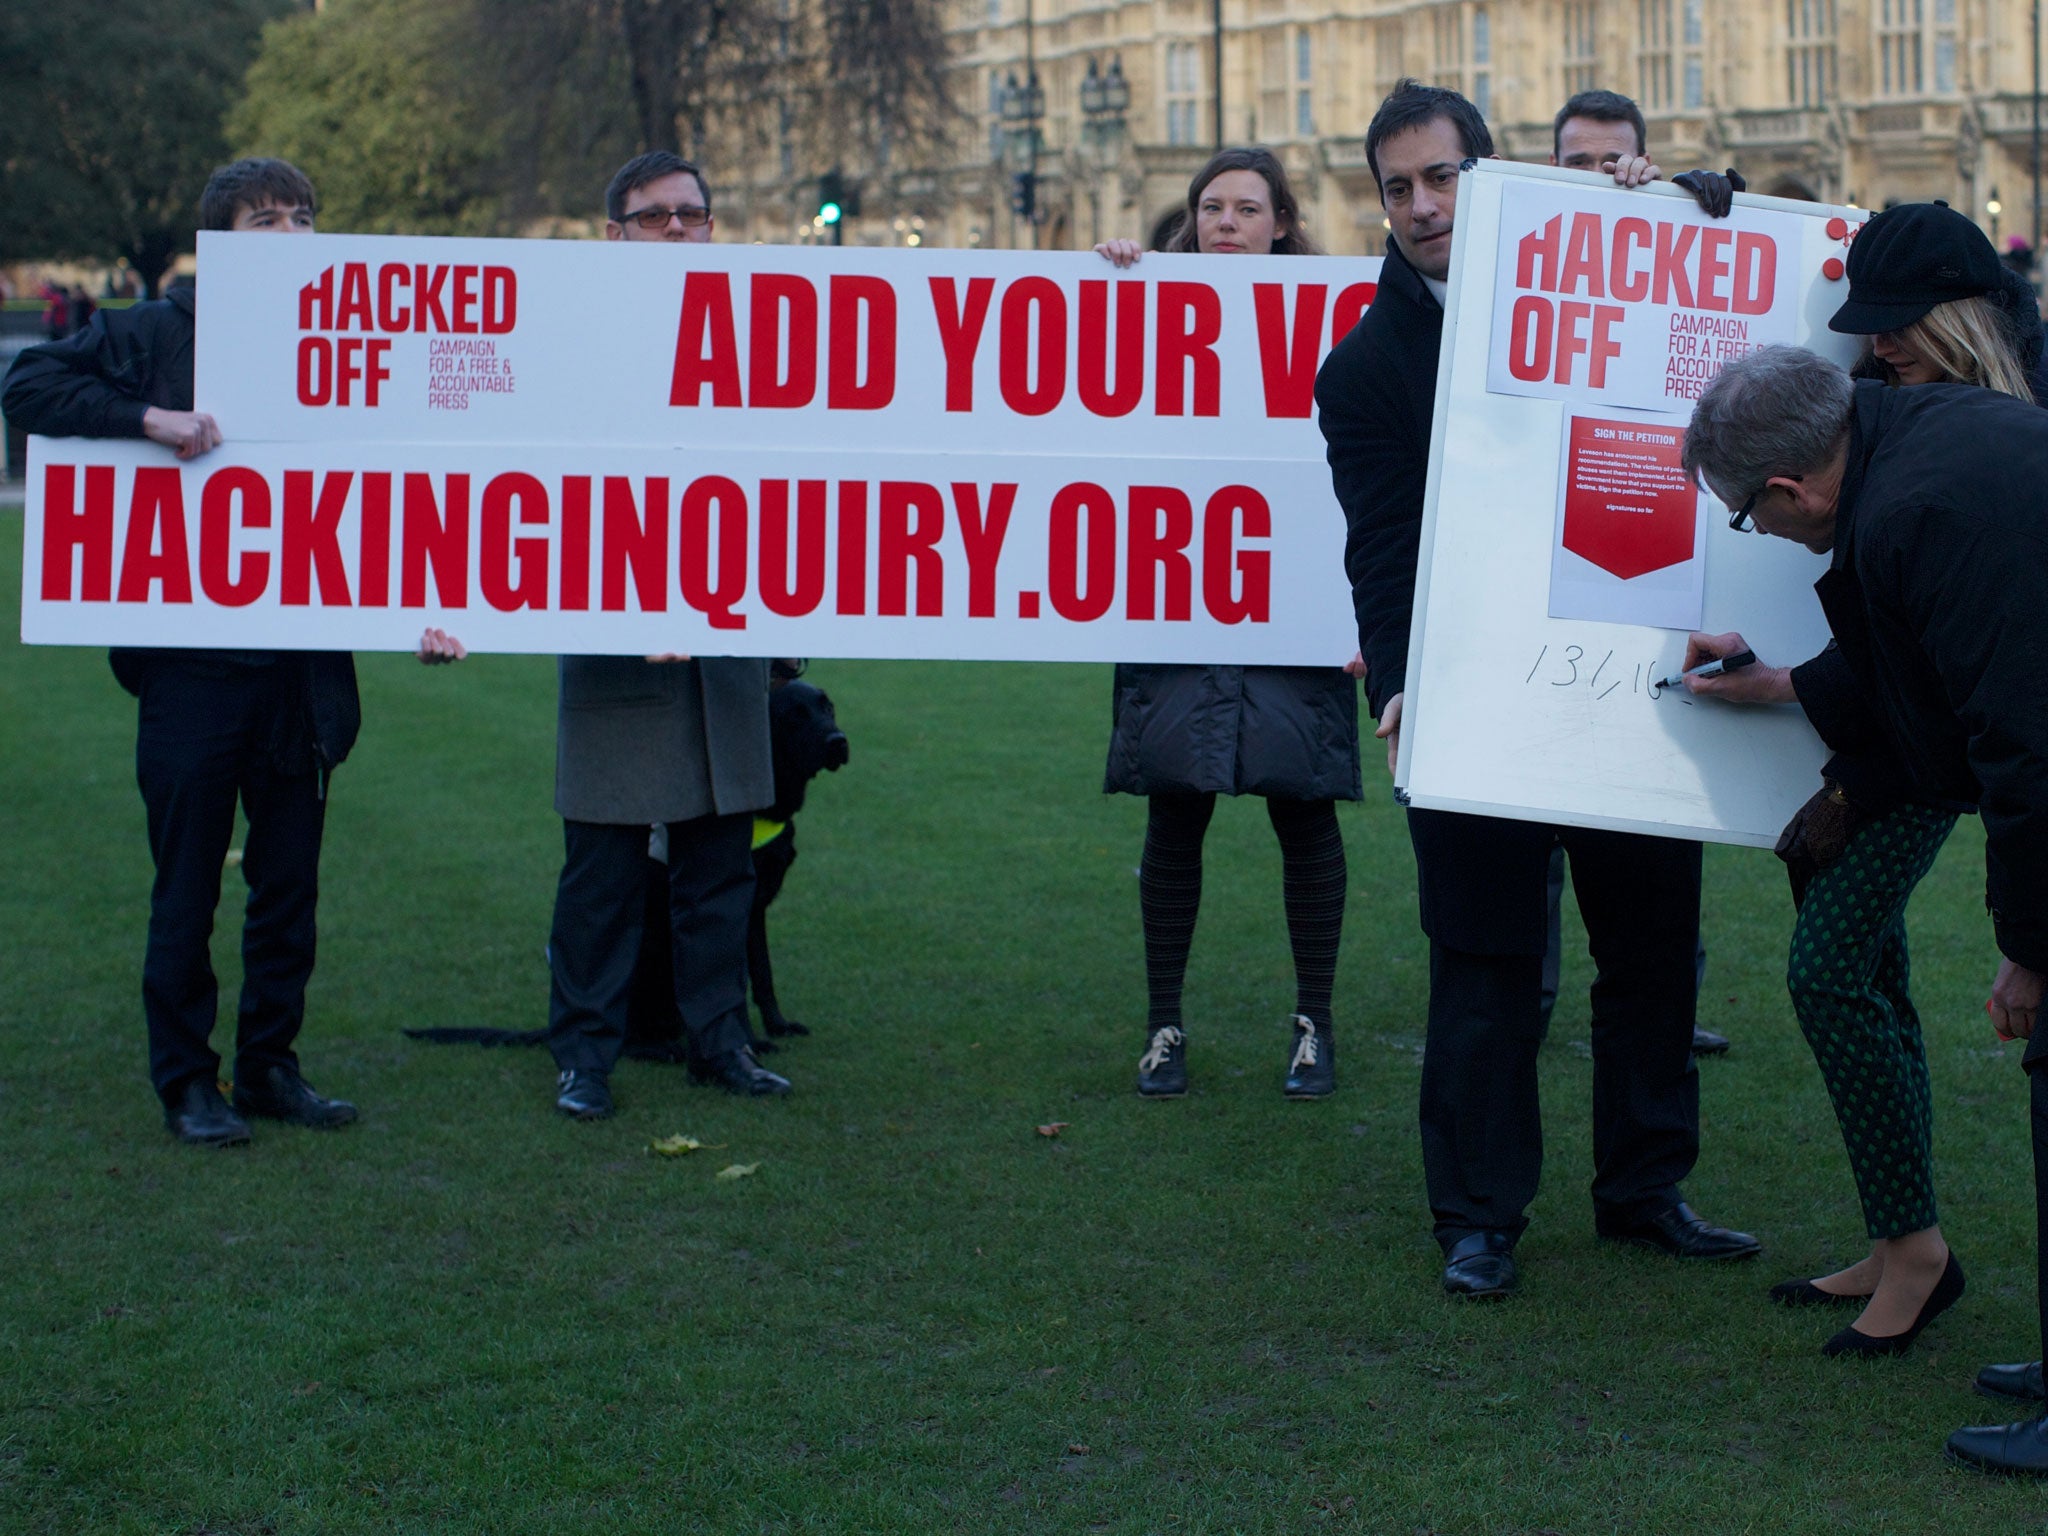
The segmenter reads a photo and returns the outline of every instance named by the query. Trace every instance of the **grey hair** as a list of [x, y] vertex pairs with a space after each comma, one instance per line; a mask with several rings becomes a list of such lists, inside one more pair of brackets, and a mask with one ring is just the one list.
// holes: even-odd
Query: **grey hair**
[[1854, 387], [1848, 375], [1833, 362], [1798, 347], [1773, 344], [1727, 364], [1699, 397], [1684, 443], [1682, 465], [1688, 475], [1734, 508], [1772, 478], [1804, 476], [1823, 467], [1848, 429]]

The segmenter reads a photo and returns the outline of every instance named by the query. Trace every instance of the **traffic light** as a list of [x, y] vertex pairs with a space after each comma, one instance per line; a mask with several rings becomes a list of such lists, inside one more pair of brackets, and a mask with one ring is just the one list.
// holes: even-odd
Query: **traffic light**
[[1036, 174], [1027, 171], [1015, 173], [1012, 178], [1011, 205], [1013, 212], [1019, 217], [1027, 221], [1035, 220], [1036, 200]]
[[813, 220], [815, 228], [830, 228], [834, 244], [840, 244], [843, 238], [842, 225], [847, 202], [845, 180], [841, 171], [836, 168], [818, 177], [818, 208]]

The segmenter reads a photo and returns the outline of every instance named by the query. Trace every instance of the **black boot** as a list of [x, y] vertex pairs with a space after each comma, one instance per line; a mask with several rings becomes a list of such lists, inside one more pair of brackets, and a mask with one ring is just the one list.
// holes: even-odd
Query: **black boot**
[[193, 1145], [216, 1147], [246, 1145], [250, 1140], [250, 1130], [246, 1122], [229, 1108], [210, 1075], [202, 1075], [187, 1082], [165, 1109], [167, 1129], [181, 1141]]
[[252, 1081], [245, 1081], [242, 1069], [238, 1067], [234, 1091], [234, 1108], [242, 1115], [273, 1119], [309, 1128], [330, 1129], [349, 1124], [359, 1118], [356, 1106], [346, 1101], [321, 1097], [295, 1069], [280, 1065], [271, 1065], [251, 1073]]

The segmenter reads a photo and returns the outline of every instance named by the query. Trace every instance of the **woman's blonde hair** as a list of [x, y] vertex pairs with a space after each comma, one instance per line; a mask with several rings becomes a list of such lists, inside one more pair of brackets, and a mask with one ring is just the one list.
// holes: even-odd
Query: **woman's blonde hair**
[[2032, 403], [2035, 396], [2007, 337], [2003, 318], [1991, 299], [1979, 296], [1938, 303], [1925, 316], [1893, 333], [1899, 344], [1940, 371], [1947, 381], [1982, 386]]

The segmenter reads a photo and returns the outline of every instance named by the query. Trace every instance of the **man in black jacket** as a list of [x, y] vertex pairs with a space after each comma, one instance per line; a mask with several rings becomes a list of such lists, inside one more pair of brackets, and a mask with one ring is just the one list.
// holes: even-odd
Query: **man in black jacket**
[[[1874, 730], [1923, 800], [1978, 807], [1985, 823], [1988, 905], [2002, 958], [1986, 1008], [2001, 1039], [2027, 1039], [2040, 1241], [2048, 1254], [2048, 1038], [2036, 1025], [2048, 974], [2048, 695], [2038, 676], [2048, 645], [2048, 420], [2036, 406], [1988, 389], [1936, 384], [1901, 390], [1852, 381], [1830, 362], [1799, 349], [1773, 346], [1729, 365], [1700, 398], [1685, 445], [1685, 468], [1736, 511], [1733, 521], [1833, 556], [1817, 587], [1841, 660], [1855, 677], [1856, 727]], [[1960, 1430], [1948, 1441], [1951, 1456], [1989, 1470], [2048, 1473], [2048, 1419]], [[1979, 1384], [2005, 1396], [2039, 1396], [2040, 1367], [1998, 1367], [2010, 1377]], [[2039, 1295], [2044, 1336], [2048, 1336], [2048, 1272]]]
[[[136, 761], [155, 869], [143, 980], [151, 1075], [172, 1133], [188, 1143], [217, 1146], [247, 1143], [250, 1114], [311, 1127], [339, 1127], [357, 1118], [353, 1104], [319, 1096], [300, 1075], [293, 1044], [301, 1026], [314, 955], [318, 865], [328, 776], [354, 742], [361, 717], [351, 656], [343, 653], [151, 649], [112, 652], [114, 675], [140, 702]], [[15, 426], [46, 436], [148, 438], [188, 460], [219, 446], [222, 434], [211, 415], [194, 410], [194, 293], [177, 287], [165, 299], [97, 313], [87, 329], [19, 355], [0, 389], [0, 409]], [[249, 158], [216, 170], [200, 200], [203, 229], [309, 233], [315, 221], [315, 192], [303, 173], [282, 160]], [[219, 994], [208, 945], [239, 799], [249, 827], [241, 868], [250, 888], [243, 933], [244, 982], [238, 1012], [233, 1109], [217, 1090], [220, 1058], [209, 1045]], [[460, 645], [430, 630], [419, 653], [423, 660], [455, 659]]]
[[[1512, 1254], [1537, 1188], [1542, 1142], [1536, 1078], [1547, 863], [1553, 845], [1565, 846], [1600, 977], [1593, 992], [1595, 1215], [1598, 1232], [1693, 1259], [1749, 1258], [1760, 1249], [1754, 1237], [1709, 1225], [1684, 1203], [1680, 1185], [1698, 1156], [1698, 1073], [1691, 1054], [1701, 851], [1694, 843], [1483, 817], [1411, 811], [1422, 924], [1431, 942], [1431, 993], [1420, 1114], [1426, 1176], [1448, 1292], [1477, 1297], [1504, 1296], [1517, 1282]], [[1458, 93], [1404, 80], [1376, 113], [1366, 145], [1393, 234], [1374, 305], [1327, 359], [1315, 389], [1336, 492], [1348, 521], [1346, 552], [1371, 705], [1392, 766], [1397, 745], [1458, 178], [1465, 160], [1494, 153], [1483, 119]]]

